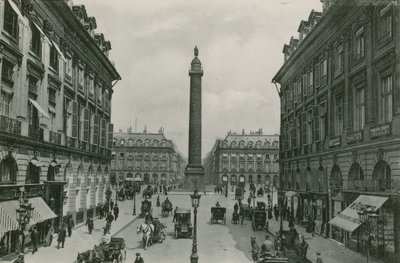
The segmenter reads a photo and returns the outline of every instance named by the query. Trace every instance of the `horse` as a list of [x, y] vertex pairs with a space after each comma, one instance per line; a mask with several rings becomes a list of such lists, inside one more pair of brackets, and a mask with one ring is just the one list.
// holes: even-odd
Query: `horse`
[[257, 261], [258, 259], [259, 249], [260, 249], [258, 245], [257, 244], [256, 239], [255, 237], [251, 237], [251, 241], [252, 253], [252, 257], [254, 261]]
[[154, 225], [152, 224], [141, 223], [141, 224], [137, 226], [137, 233], [138, 235], [141, 231], [143, 234], [143, 238], [142, 238], [145, 251], [147, 248], [148, 244], [151, 245], [152, 243], [152, 234], [154, 231]]

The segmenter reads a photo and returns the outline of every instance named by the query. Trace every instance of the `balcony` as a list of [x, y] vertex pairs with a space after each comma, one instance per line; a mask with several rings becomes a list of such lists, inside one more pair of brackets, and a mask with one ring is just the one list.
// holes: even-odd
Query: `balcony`
[[361, 142], [363, 139], [363, 132], [361, 131], [355, 131], [357, 132], [353, 132], [346, 134], [346, 140], [347, 144], [351, 144]]
[[59, 145], [61, 145], [61, 134], [56, 132], [50, 131], [49, 134], [49, 142], [52, 143]]
[[41, 128], [34, 127], [33, 125], [29, 125], [28, 130], [28, 137], [29, 137], [37, 141], [43, 141], [44, 139], [44, 130]]
[[0, 131], [17, 135], [21, 135], [21, 122], [17, 120], [4, 116], [1, 115], [0, 118]]
[[391, 124], [385, 124], [377, 126], [371, 128], [370, 131], [370, 137], [373, 139], [377, 138], [384, 137], [391, 135]]
[[329, 148], [337, 147], [341, 145], [341, 138], [342, 137], [339, 136], [329, 139], [328, 144]]

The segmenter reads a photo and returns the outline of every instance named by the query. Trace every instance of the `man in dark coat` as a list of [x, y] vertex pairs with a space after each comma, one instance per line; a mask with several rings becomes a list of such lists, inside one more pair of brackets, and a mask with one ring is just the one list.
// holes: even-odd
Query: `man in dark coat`
[[60, 243], [62, 244], [62, 248], [64, 248], [64, 244], [66, 236], [66, 233], [65, 224], [63, 224], [60, 229], [59, 231], [58, 240], [57, 238], [58, 244], [57, 248], [59, 249]]
[[140, 253], [136, 253], [136, 257], [134, 263], [144, 263], [144, 261], [142, 257], [141, 258]]
[[87, 220], [86, 225], [87, 225], [89, 234], [91, 234], [94, 227], [94, 223], [92, 218], [90, 216]]
[[31, 235], [30, 235], [32, 243], [33, 248], [32, 253], [33, 254], [38, 251], [38, 242], [39, 234], [37, 229], [36, 226], [34, 226], [31, 232]]
[[114, 204], [114, 202], [111, 198], [109, 204], [110, 202], [110, 210], [113, 210]]
[[115, 221], [117, 220], [119, 213], [119, 208], [117, 204], [116, 203], [113, 209]]
[[74, 228], [74, 223], [72, 218], [70, 217], [67, 225], [68, 233], [68, 237], [71, 237], [72, 231], [73, 226]]
[[108, 223], [112, 223], [113, 219], [114, 221], [114, 216], [110, 213], [112, 212], [110, 210], [109, 214], [108, 214], [106, 219]]

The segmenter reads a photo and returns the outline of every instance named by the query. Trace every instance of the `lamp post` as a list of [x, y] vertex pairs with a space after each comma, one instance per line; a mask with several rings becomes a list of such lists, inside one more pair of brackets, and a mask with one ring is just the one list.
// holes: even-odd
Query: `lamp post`
[[19, 224], [19, 234], [21, 238], [21, 253], [24, 253], [25, 237], [24, 230], [25, 232], [26, 227], [29, 223], [30, 220], [32, 216], [32, 212], [34, 209], [31, 203], [28, 203], [28, 199], [27, 198], [26, 199], [24, 194], [25, 190], [23, 186], [20, 189], [20, 194], [19, 203], [20, 207], [16, 210], [17, 220]]
[[137, 182], [134, 182], [133, 185], [133, 195], [134, 201], [133, 214], [131, 215], [136, 215], [136, 196], [137, 186]]
[[201, 196], [198, 192], [196, 185], [195, 188], [194, 192], [191, 196], [192, 206], [194, 209], [194, 223], [193, 238], [192, 253], [190, 257], [190, 262], [192, 263], [196, 263], [198, 262], [197, 247], [197, 208], [199, 207], [200, 199]]
[[357, 212], [359, 216], [359, 218], [361, 225], [360, 227], [363, 235], [363, 241], [365, 242], [366, 252], [367, 263], [369, 262], [370, 243], [374, 238], [373, 232], [373, 228], [374, 220], [377, 219], [378, 215], [370, 208], [365, 208], [367, 209], [362, 209]]

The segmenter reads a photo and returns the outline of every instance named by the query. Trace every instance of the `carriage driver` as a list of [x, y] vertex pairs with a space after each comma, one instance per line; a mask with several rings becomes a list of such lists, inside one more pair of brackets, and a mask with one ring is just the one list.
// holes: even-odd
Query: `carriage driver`
[[148, 212], [146, 212], [145, 219], [145, 223], [147, 224], [151, 224], [153, 220], [153, 219], [152, 215]]
[[220, 205], [218, 201], [217, 202], [215, 206], [216, 207], [220, 207]]
[[261, 246], [261, 251], [262, 255], [266, 255], [270, 254], [270, 255], [274, 253], [274, 248], [273, 244], [271, 240], [269, 240], [269, 235], [267, 235], [266, 234], [265, 239]]

